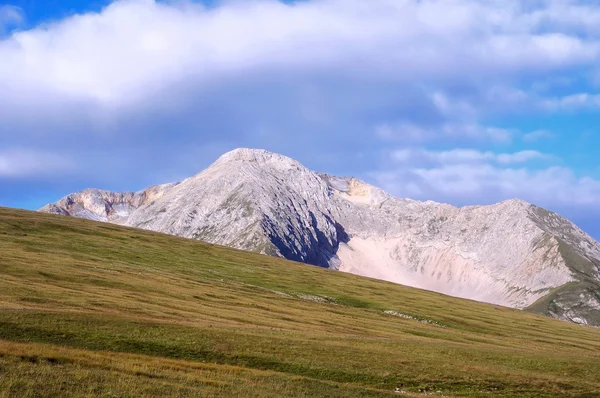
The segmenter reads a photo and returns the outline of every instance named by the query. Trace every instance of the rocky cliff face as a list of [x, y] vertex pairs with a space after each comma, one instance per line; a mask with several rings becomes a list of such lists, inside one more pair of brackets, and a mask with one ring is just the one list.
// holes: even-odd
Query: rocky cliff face
[[238, 149], [224, 155], [206, 170], [178, 184], [161, 185], [138, 193], [113, 193], [105, 191], [88, 190], [73, 194], [40, 210], [55, 213], [118, 223], [263, 253], [466, 298], [520, 308], [529, 308], [558, 318], [600, 326], [600, 244], [567, 220], [555, 214], [519, 200], [506, 201], [495, 205], [458, 208], [444, 204], [396, 198], [379, 189], [352, 178], [342, 178], [313, 172], [292, 159], [262, 150]]
[[96, 189], [87, 189], [83, 191], [66, 196], [57, 202], [43, 207], [39, 211], [48, 213], [64, 215], [100, 221], [107, 221], [119, 224], [126, 224], [129, 216], [137, 209], [143, 205], [150, 204], [161, 197], [167, 192], [177, 185], [177, 183], [173, 183], [150, 187], [144, 191], [119, 193]]

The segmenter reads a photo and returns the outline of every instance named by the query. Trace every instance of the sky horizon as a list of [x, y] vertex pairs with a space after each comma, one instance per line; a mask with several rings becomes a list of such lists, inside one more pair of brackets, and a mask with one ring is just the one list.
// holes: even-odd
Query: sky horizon
[[290, 156], [315, 171], [360, 178], [399, 197], [444, 202], [458, 206], [490, 204], [517, 197], [566, 216], [598, 240], [600, 236], [600, 132], [600, 4], [587, 0], [545, 0], [533, 2], [486, 0], [310, 0], [292, 1], [260, 0], [190, 1], [118, 0], [60, 1], [10, 0], [0, 5], [0, 205], [34, 210], [75, 191], [90, 187], [119, 191], [137, 191], [156, 184], [182, 180], [202, 170], [222, 154], [238, 147], [260, 148]]

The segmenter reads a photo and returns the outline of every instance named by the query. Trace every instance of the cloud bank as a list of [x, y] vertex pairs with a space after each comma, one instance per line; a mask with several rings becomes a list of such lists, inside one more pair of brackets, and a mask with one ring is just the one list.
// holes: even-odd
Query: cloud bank
[[[275, 0], [225, 1], [211, 6], [185, 1], [120, 0], [97, 12], [83, 13], [0, 36], [0, 181], [30, 181], [51, 190], [69, 180], [75, 190], [92, 184], [115, 189], [138, 189], [150, 184], [186, 177], [200, 170], [222, 152], [239, 146], [261, 147], [291, 155], [314, 169], [363, 177], [401, 195], [464, 204], [484, 203], [514, 197], [534, 201], [591, 225], [581, 214], [600, 220], [600, 177], [591, 160], [596, 133], [584, 124], [594, 125], [594, 113], [600, 106], [598, 62], [600, 57], [600, 6], [584, 0], [545, 0], [533, 2], [506, 0], [314, 0], [283, 3]], [[4, 6], [0, 8], [0, 28], [21, 23], [24, 17], [16, 7]]]

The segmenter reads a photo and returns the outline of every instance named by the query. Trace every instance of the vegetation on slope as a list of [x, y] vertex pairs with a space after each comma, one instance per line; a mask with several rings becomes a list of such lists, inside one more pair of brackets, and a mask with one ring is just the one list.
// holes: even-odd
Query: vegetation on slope
[[433, 394], [440, 396], [598, 396], [600, 385], [600, 331], [510, 309], [465, 300], [255, 254], [144, 231], [71, 218], [0, 208], [0, 397], [32, 396], [226, 396], [283, 397], [397, 396], [396, 387], [408, 395]]

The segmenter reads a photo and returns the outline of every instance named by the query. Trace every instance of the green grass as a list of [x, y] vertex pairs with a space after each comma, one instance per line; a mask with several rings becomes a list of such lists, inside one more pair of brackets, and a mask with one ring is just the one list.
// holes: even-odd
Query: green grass
[[[409, 397], [432, 393], [438, 396], [546, 396], [599, 397], [600, 391], [600, 331], [520, 311], [474, 302], [250, 253], [134, 229], [64, 217], [0, 208], [0, 396], [62, 397], [67, 396], [146, 397], [156, 396], [359, 397], [399, 396], [393, 390], [399, 386]], [[390, 310], [416, 319], [383, 313]]]

